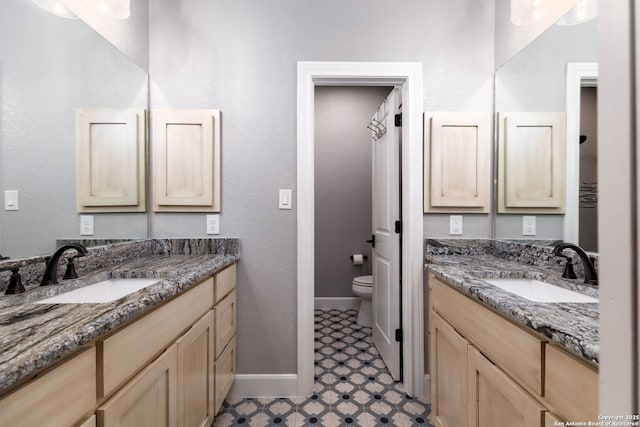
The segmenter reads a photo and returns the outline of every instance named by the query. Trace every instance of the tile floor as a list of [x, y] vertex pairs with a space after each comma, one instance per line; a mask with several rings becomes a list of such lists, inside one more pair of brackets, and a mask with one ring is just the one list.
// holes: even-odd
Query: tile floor
[[360, 426], [364, 427], [397, 426], [405, 427], [418, 426], [431, 426], [429, 419], [430, 405], [408, 396], [404, 393], [402, 384], [394, 382], [373, 343], [370, 329], [356, 325], [357, 310], [315, 310], [315, 382], [312, 397], [305, 398], [228, 399], [215, 420], [213, 427], [241, 426], [261, 427], [282, 426], [321, 426], [325, 427]]

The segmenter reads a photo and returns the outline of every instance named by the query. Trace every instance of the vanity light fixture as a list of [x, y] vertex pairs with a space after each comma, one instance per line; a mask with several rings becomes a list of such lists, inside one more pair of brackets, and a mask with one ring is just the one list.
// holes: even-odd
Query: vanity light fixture
[[65, 6], [55, 0], [32, 0], [36, 5], [50, 13], [60, 17], [71, 19], [78, 19], [78, 17]]
[[581, 0], [578, 4], [565, 15], [556, 22], [557, 25], [563, 26], [576, 25], [589, 21], [597, 16], [598, 12], [597, 0]]

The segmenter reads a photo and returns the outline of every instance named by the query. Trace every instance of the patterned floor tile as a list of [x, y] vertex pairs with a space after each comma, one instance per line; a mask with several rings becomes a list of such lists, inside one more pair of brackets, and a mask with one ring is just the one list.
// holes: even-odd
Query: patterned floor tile
[[294, 427], [311, 426], [334, 427], [373, 427], [396, 426], [402, 427], [421, 426], [432, 427], [429, 420], [430, 405], [406, 395], [402, 384], [393, 380], [373, 343], [371, 329], [356, 324], [357, 310], [315, 310], [314, 344], [315, 380], [312, 397], [284, 398], [237, 399], [230, 398], [226, 400], [212, 427], [248, 426], [253, 427], [270, 427], [281, 426]]

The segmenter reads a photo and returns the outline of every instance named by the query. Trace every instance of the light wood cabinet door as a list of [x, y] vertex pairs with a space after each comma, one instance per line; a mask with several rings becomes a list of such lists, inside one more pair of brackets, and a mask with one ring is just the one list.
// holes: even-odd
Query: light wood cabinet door
[[220, 212], [220, 110], [167, 110], [156, 110], [152, 112], [153, 191], [155, 211], [193, 212]]
[[555, 427], [564, 425], [564, 422], [559, 418], [548, 412], [546, 413], [545, 414], [545, 420], [544, 427]]
[[98, 427], [178, 427], [177, 410], [177, 345], [172, 345], [164, 353], [151, 363], [130, 381], [111, 398], [97, 410]]
[[472, 346], [468, 346], [468, 427], [540, 427], [543, 423], [546, 409], [522, 389], [505, 374]]
[[77, 211], [82, 212], [142, 212], [146, 210], [145, 201], [145, 111], [141, 110], [79, 109], [76, 114], [76, 179]]
[[490, 161], [492, 148], [491, 141], [491, 113], [441, 112], [437, 113], [425, 113], [424, 128], [425, 139], [424, 156], [424, 212], [462, 212], [479, 213], [490, 212], [490, 195], [491, 173]]
[[223, 402], [231, 387], [235, 379], [236, 367], [236, 341], [234, 336], [232, 339], [215, 362], [215, 414], [217, 414], [222, 406]]
[[236, 292], [233, 291], [219, 303], [215, 307], [215, 326], [216, 330], [215, 337], [216, 357], [217, 359], [235, 334], [236, 330]]
[[24, 386], [0, 400], [0, 426], [24, 427], [37, 426], [66, 427], [79, 422], [81, 418], [92, 412], [96, 402], [96, 356], [95, 347], [91, 347], [51, 370], [39, 376]]
[[178, 356], [178, 419], [180, 427], [198, 427], [209, 426], [213, 420], [214, 412], [214, 314], [211, 310], [180, 338], [176, 341]]
[[230, 266], [219, 272], [215, 276], [215, 297], [214, 299], [216, 304], [219, 302], [233, 290], [235, 289], [236, 285], [236, 265], [234, 264]]
[[467, 425], [467, 354], [468, 342], [437, 314], [433, 313], [431, 320], [431, 359], [432, 389], [432, 420], [436, 427], [463, 427]]
[[517, 112], [519, 113], [499, 113], [498, 194], [498, 213], [526, 213], [557, 214], [564, 213], [565, 193], [566, 150], [565, 143], [565, 113]]

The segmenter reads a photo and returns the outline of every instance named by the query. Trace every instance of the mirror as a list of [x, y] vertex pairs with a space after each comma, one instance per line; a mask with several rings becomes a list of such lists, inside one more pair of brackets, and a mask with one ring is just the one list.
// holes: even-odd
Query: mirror
[[78, 108], [135, 108], [148, 109], [148, 75], [126, 56], [79, 19], [68, 19], [51, 14], [40, 8], [32, 0], [10, 0], [3, 3], [3, 11], [0, 17], [0, 185], [3, 197], [6, 190], [18, 190], [18, 210], [6, 210], [4, 196], [0, 219], [0, 254], [14, 258], [50, 254], [55, 250], [57, 239], [137, 239], [147, 237], [147, 213], [93, 213], [94, 235], [80, 236], [80, 214], [76, 211], [75, 154], [75, 115]]
[[[553, 25], [495, 71], [495, 112], [567, 112], [567, 127], [572, 119], [566, 105], [567, 93], [566, 80], [568, 63], [597, 63], [598, 44], [597, 18], [575, 25]], [[597, 235], [594, 219], [597, 211], [594, 202], [597, 198], [595, 176], [596, 155], [593, 149], [597, 141], [595, 128], [586, 129], [596, 123], [595, 97], [594, 88], [585, 88], [586, 93], [580, 97], [584, 103], [589, 97], [592, 103], [591, 116], [577, 119], [583, 127], [580, 131], [581, 136], [588, 132], [587, 142], [580, 146], [578, 139], [567, 142], [567, 151], [578, 146], [581, 156], [580, 165], [568, 170], [568, 175], [574, 176], [579, 173], [581, 203], [579, 209], [567, 209], [565, 215], [536, 215], [536, 235], [528, 237], [523, 235], [523, 214], [494, 214], [494, 237], [500, 239], [565, 240], [573, 224], [580, 224], [580, 239], [579, 243], [589, 250], [597, 250], [597, 242], [592, 238]], [[567, 197], [579, 198], [577, 188], [573, 191], [567, 179]], [[593, 82], [584, 81], [583, 86], [594, 86]], [[584, 114], [589, 109], [586, 104], [580, 109]]]

